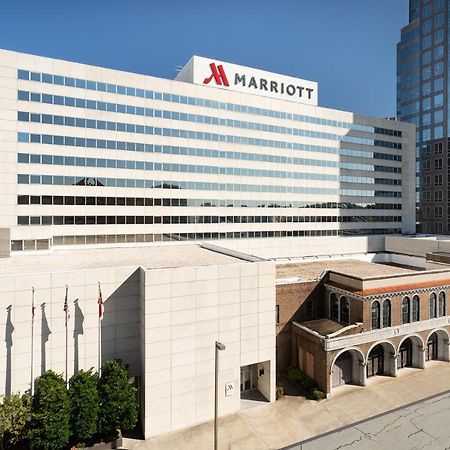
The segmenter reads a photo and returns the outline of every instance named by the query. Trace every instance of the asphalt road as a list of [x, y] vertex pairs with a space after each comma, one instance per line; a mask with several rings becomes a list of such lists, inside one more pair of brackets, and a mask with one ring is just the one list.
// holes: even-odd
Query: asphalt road
[[417, 450], [421, 449], [428, 450], [450, 450], [450, 392], [446, 392], [379, 415], [350, 425], [334, 431], [285, 447], [284, 450], [349, 450], [353, 449], [362, 450]]

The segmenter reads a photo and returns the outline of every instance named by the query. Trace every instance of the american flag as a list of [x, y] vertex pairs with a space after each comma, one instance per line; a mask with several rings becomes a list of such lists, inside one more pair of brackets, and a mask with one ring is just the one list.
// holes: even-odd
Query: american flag
[[35, 315], [35, 290], [33, 286], [32, 291], [32, 319], [34, 319]]
[[68, 300], [68, 287], [66, 284], [66, 289], [64, 305], [65, 319], [65, 325], [67, 328], [68, 320], [70, 318]]
[[99, 294], [98, 299], [99, 315], [99, 319], [102, 320], [103, 316], [103, 302], [101, 288], [100, 281], [99, 283]]

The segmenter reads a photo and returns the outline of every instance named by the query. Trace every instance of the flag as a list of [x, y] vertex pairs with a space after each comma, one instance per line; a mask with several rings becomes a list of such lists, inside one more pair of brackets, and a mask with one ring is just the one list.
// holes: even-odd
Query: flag
[[33, 286], [32, 291], [32, 319], [34, 319], [35, 315], [35, 290]]
[[68, 319], [70, 318], [68, 300], [68, 287], [66, 284], [66, 291], [64, 304], [65, 320], [65, 325], [67, 328]]
[[101, 288], [100, 281], [99, 283], [99, 294], [98, 301], [99, 315], [99, 319], [102, 320], [103, 316], [103, 302]]

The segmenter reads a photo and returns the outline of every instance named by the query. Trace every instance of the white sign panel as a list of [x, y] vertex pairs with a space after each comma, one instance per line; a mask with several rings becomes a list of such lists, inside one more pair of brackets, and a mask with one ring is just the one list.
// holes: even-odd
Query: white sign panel
[[225, 388], [225, 396], [228, 397], [233, 395], [234, 394], [235, 386], [233, 382], [229, 383], [226, 383]]
[[263, 96], [300, 103], [312, 105], [318, 105], [318, 86], [317, 82], [310, 81], [278, 74], [207, 58], [193, 56], [176, 78], [177, 80], [189, 82], [196, 84]]

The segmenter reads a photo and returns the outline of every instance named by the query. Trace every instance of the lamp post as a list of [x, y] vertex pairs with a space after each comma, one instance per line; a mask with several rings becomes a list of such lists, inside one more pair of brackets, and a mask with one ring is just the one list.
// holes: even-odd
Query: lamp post
[[225, 350], [225, 345], [217, 341], [215, 343], [215, 397], [214, 420], [214, 450], [217, 450], [217, 428], [218, 408], [218, 355], [219, 351]]

